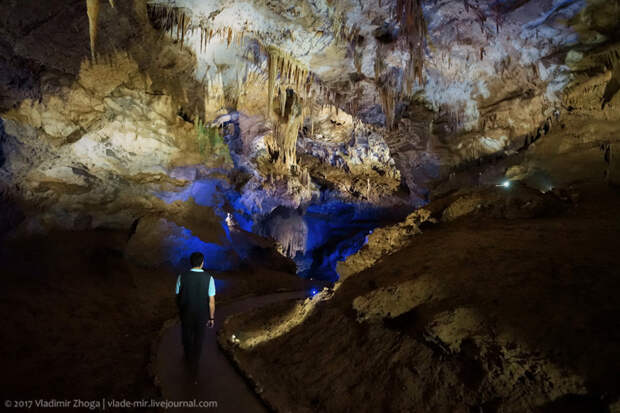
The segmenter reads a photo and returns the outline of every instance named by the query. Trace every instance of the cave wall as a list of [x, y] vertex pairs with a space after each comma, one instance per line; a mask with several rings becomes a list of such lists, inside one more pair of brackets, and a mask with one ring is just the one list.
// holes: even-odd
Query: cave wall
[[[562, 185], [583, 177], [617, 183], [618, 65], [618, 1], [504, 1], [488, 2], [425, 1], [401, 11], [395, 2], [307, 2], [167, 1], [97, 2], [96, 18], [92, 2], [19, 2], [9, 0], [0, 30], [1, 121], [2, 129], [0, 174], [3, 196], [23, 217], [10, 225], [16, 235], [43, 233], [52, 229], [135, 228], [140, 218], [164, 219], [198, 234], [202, 225], [226, 234], [225, 217], [230, 213], [244, 231], [259, 231], [282, 242], [291, 257], [305, 248], [288, 248], [295, 234], [268, 224], [280, 206], [303, 215], [310, 206], [328, 202], [383, 209], [388, 217], [424, 204], [434, 197], [466, 185], [494, 184], [505, 179], [529, 180], [540, 187]], [[217, 237], [220, 246], [230, 245], [229, 237]], [[211, 218], [193, 220], [192, 213]], [[212, 199], [213, 188], [223, 194]]]

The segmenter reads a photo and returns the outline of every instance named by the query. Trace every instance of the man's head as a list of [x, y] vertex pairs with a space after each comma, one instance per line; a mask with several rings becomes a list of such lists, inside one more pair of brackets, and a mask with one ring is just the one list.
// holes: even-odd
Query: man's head
[[202, 253], [198, 252], [193, 252], [190, 257], [190, 261], [192, 268], [202, 268], [203, 266], [204, 261], [204, 257]]

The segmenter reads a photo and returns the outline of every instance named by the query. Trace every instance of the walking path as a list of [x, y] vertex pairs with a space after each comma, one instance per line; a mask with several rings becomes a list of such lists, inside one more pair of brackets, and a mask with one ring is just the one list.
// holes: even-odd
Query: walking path
[[[194, 384], [186, 369], [183, 359], [183, 351], [181, 341], [180, 324], [176, 324], [165, 331], [158, 346], [156, 364], [156, 372], [159, 378], [164, 400], [178, 400], [217, 401], [217, 408], [205, 409], [209, 411], [242, 413], [249, 412], [266, 412], [267, 410], [256, 395], [218, 347], [215, 333], [225, 318], [235, 313], [244, 312], [257, 307], [276, 302], [306, 296], [304, 291], [293, 292], [279, 293], [243, 299], [220, 306], [216, 306], [216, 325], [214, 329], [207, 328], [204, 341], [198, 379], [198, 384]], [[198, 411], [201, 409], [171, 409], [171, 411]]]

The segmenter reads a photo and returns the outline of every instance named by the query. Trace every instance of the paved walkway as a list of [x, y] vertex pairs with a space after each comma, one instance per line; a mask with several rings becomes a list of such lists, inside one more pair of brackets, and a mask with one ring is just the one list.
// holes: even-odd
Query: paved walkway
[[[213, 330], [207, 328], [203, 347], [198, 384], [194, 384], [183, 363], [183, 353], [180, 335], [180, 325], [176, 324], [165, 331], [159, 344], [156, 364], [157, 374], [160, 380], [164, 400], [192, 400], [217, 401], [217, 408], [205, 409], [210, 411], [244, 413], [249, 412], [263, 412], [267, 411], [260, 400], [217, 346], [215, 331], [229, 315], [245, 311], [271, 303], [296, 298], [304, 298], [305, 291], [294, 292], [280, 293], [248, 298], [216, 307], [216, 326]], [[179, 409], [178, 411], [200, 411], [200, 409]]]

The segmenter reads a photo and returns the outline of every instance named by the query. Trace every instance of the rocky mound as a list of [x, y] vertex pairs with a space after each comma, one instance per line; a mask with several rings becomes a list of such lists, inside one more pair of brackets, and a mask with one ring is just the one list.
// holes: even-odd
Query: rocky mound
[[[371, 268], [345, 280], [330, 301], [321, 302], [302, 325], [281, 336], [251, 348], [233, 348], [234, 357], [246, 374], [251, 375], [262, 391], [261, 396], [278, 411], [349, 411], [353, 405], [356, 411], [515, 412], [617, 412], [620, 397], [617, 373], [620, 362], [619, 312], [615, 298], [620, 290], [620, 276], [613, 238], [619, 227], [602, 217], [620, 206], [619, 194], [607, 191], [603, 197], [583, 188], [582, 198], [590, 199], [564, 214], [534, 218], [500, 219], [479, 214], [429, 227], [401, 250], [381, 260]], [[260, 313], [236, 323], [235, 329], [260, 328]]]

